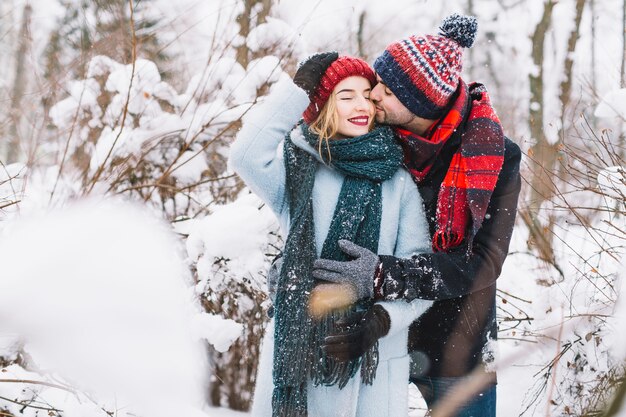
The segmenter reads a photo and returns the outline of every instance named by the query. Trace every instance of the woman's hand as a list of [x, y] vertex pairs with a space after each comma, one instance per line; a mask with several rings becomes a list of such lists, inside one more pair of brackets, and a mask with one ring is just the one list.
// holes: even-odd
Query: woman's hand
[[317, 318], [321, 318], [332, 312], [345, 309], [357, 301], [357, 296], [353, 286], [346, 284], [322, 283], [315, 286], [312, 291], [309, 301], [309, 311], [312, 317]]
[[366, 311], [357, 312], [336, 322], [337, 328], [331, 335], [326, 337], [323, 347], [326, 354], [340, 361], [346, 361], [353, 360], [360, 357], [366, 352], [382, 337], [388, 334], [390, 327], [390, 318], [388, 313], [381, 305], [375, 304]]
[[311, 56], [300, 64], [293, 79], [295, 84], [306, 92], [310, 99], [312, 99], [323, 75], [327, 69], [340, 55], [336, 52], [323, 52]]

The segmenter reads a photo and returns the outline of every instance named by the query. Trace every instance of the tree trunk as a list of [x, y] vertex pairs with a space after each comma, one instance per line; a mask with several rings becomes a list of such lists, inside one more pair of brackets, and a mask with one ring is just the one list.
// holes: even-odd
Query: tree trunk
[[[591, 28], [591, 66], [590, 70], [591, 76], [591, 88], [592, 94], [597, 95], [597, 86], [596, 63], [596, 59], [597, 55], [596, 50], [596, 23], [597, 17], [595, 5], [597, 0], [590, 0]], [[590, 121], [592, 126], [595, 132], [597, 126], [597, 121], [595, 117], [592, 117]]]
[[262, 5], [261, 9], [258, 14], [256, 20], [256, 24], [259, 25], [263, 23], [266, 23], [266, 19], [269, 14], [271, 10], [272, 4], [272, 0], [257, 0], [256, 3], [261, 3]]
[[240, 27], [239, 34], [242, 43], [237, 48], [236, 60], [243, 68], [247, 68], [250, 58], [250, 53], [248, 45], [245, 43], [251, 29], [251, 15], [252, 5], [257, 1], [253, 0], [244, 0], [244, 11], [237, 17], [237, 21]]
[[[547, 0], [544, 5], [544, 9], [542, 17], [536, 28], [532, 38], [532, 57], [535, 70], [529, 75], [529, 79], [531, 96], [529, 112], [529, 119], [531, 136], [535, 143], [531, 148], [529, 152], [540, 168], [547, 166], [543, 162], [548, 162], [551, 152], [550, 147], [544, 133], [544, 121], [543, 117], [544, 107], [544, 98], [543, 87], [544, 79], [543, 75], [544, 71], [543, 66], [545, 37], [551, 23], [552, 10], [555, 4], [554, 0]], [[533, 173], [531, 198], [530, 205], [531, 213], [536, 216], [536, 212], [543, 201], [551, 194], [544, 174], [541, 169], [538, 169]]]
[[596, 94], [597, 92], [596, 62], [596, 21], [597, 17], [595, 8], [596, 0], [590, 0], [591, 28], [590, 26], [591, 34], [591, 66], [590, 70], [591, 74], [591, 85], [593, 93]]
[[567, 111], [570, 105], [571, 97], [572, 81], [573, 63], [574, 65], [573, 56], [576, 48], [577, 42], [580, 37], [580, 25], [586, 1], [587, 0], [576, 0], [576, 8], [575, 25], [569, 37], [568, 42], [567, 52], [564, 65], [564, 74], [565, 76], [560, 86], [560, 93], [559, 97], [562, 105], [562, 125], [561, 129], [564, 129], [566, 120]]
[[[626, 88], [626, 0], [624, 0], [622, 10], [622, 54], [621, 58], [620, 81], [620, 88]], [[626, 158], [626, 138], [624, 132], [624, 125], [625, 121], [621, 120], [619, 125], [618, 134], [618, 138], [619, 144], [618, 148], [620, 149], [619, 155], [622, 161]]]
[[363, 33], [365, 24], [366, 14], [366, 10], [363, 10], [359, 16], [359, 21], [357, 35], [357, 41], [358, 55], [364, 60], [368, 61], [368, 58], [364, 42]]
[[544, 108], [543, 93], [543, 62], [545, 36], [550, 26], [551, 16], [555, 1], [550, 0], [545, 3], [543, 16], [533, 35], [533, 62], [538, 68], [537, 75], [530, 74], [531, 90], [531, 109], [530, 107], [532, 137], [537, 141], [529, 150], [532, 169], [533, 167], [528, 215], [522, 217], [528, 225], [531, 232], [531, 241], [536, 247], [542, 259], [557, 266], [552, 247], [552, 234], [553, 222], [551, 216], [547, 216], [547, 221], [540, 222], [538, 215], [542, 203], [551, 199], [556, 193], [555, 180], [561, 175], [554, 175], [557, 168], [557, 163], [563, 138], [574, 118], [571, 100], [573, 65], [573, 56], [579, 37], [580, 24], [585, 5], [587, 0], [576, 0], [576, 13], [574, 27], [568, 38], [567, 49], [563, 66], [564, 78], [560, 85], [559, 97], [561, 105], [561, 127], [558, 132], [558, 140], [554, 143], [549, 143], [543, 132], [543, 112]]
[[18, 39], [18, 48], [16, 58], [15, 76], [11, 96], [11, 119], [9, 131], [7, 158], [7, 163], [16, 162], [20, 155], [20, 123], [22, 119], [21, 114], [21, 102], [26, 86], [27, 78], [26, 80], [25, 61], [30, 44], [30, 23], [32, 12], [32, 8], [28, 3], [24, 7], [22, 22]]
[[626, 88], [626, 0], [624, 0], [623, 4], [622, 13], [622, 50], [621, 65], [620, 78], [621, 88]]
[[[240, 28], [239, 35], [242, 40], [242, 44], [236, 47], [236, 61], [246, 69], [251, 60], [258, 57], [252, 56], [251, 52], [246, 42], [246, 40], [253, 28], [261, 24], [266, 23], [268, 17], [271, 11], [272, 4], [272, 0], [244, 0], [244, 11], [236, 18]], [[259, 10], [256, 16], [252, 16], [252, 9], [258, 8]], [[260, 4], [260, 8], [256, 6]]]
[[[470, 82], [475, 80], [474, 70], [475, 66], [474, 60], [475, 56], [474, 51], [475, 48], [470, 48], [466, 50], [466, 54], [468, 52], [467, 61], [470, 64], [466, 66], [468, 75]], [[470, 16], [474, 16], [474, 0], [467, 0], [467, 14]]]
[[556, 2], [552, 0], [547, 0], [544, 4], [543, 14], [532, 36], [532, 57], [535, 69], [529, 76], [530, 91], [531, 95], [529, 113], [529, 119], [531, 136], [535, 143], [529, 150], [532, 172], [530, 198], [528, 205], [528, 216], [521, 216], [526, 222], [530, 232], [529, 246], [535, 246], [543, 260], [550, 261], [554, 259], [550, 235], [544, 228], [538, 218], [539, 210], [543, 202], [550, 198], [554, 191], [551, 181], [549, 168], [555, 165], [555, 148], [548, 143], [544, 133], [544, 96], [543, 87], [544, 79], [543, 74], [544, 46], [546, 34], [550, 27], [553, 8]]

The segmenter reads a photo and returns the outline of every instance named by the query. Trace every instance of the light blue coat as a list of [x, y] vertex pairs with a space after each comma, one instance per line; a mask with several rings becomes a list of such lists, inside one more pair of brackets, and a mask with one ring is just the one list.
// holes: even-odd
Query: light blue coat
[[[316, 245], [319, 256], [330, 225], [344, 177], [341, 173], [322, 163], [316, 150], [306, 142], [299, 129], [293, 129], [309, 102], [307, 95], [290, 80], [284, 79], [275, 85], [263, 104], [254, 108], [244, 119], [243, 126], [231, 148], [229, 165], [244, 181], [249, 188], [268, 204], [277, 216], [284, 236], [289, 231], [289, 208], [286, 193], [285, 168], [283, 158], [283, 139], [289, 131], [294, 144], [320, 159], [316, 174], [312, 195]], [[407, 398], [409, 367], [407, 344], [408, 326], [431, 306], [432, 301], [416, 300], [410, 303], [403, 301], [379, 302], [389, 313], [391, 320], [390, 332], [379, 341], [379, 364], [373, 386], [362, 384], [358, 373], [342, 391], [335, 386], [327, 387], [310, 385], [308, 391], [309, 417], [342, 416], [407, 416]], [[405, 258], [417, 253], [430, 252], [430, 240], [421, 197], [408, 172], [400, 168], [392, 178], [382, 183], [382, 212], [378, 254]], [[267, 329], [263, 344], [257, 380], [252, 416], [271, 417], [273, 337], [273, 319]]]

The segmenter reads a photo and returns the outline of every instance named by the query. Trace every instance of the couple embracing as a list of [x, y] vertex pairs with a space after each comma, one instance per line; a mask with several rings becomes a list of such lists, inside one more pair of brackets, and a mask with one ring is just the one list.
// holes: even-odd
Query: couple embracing
[[[371, 67], [361, 59], [331, 52], [313, 55], [300, 66], [293, 79], [279, 82], [264, 103], [249, 114], [231, 150], [230, 164], [250, 188], [274, 211], [286, 236], [282, 257], [270, 270], [269, 286], [275, 308], [262, 346], [252, 416], [304, 416], [407, 416], [408, 381], [416, 384], [430, 408], [475, 368], [489, 361], [488, 340], [496, 338], [495, 301], [496, 281], [508, 251], [520, 188], [520, 149], [505, 136], [484, 86], [466, 83], [460, 78], [463, 48], [471, 48], [477, 29], [475, 18], [453, 14], [444, 20], [437, 35], [412, 36], [391, 44]], [[457, 416], [495, 416], [495, 381], [462, 407]], [[312, 314], [310, 300], [338, 297], [342, 307], [323, 314]]]

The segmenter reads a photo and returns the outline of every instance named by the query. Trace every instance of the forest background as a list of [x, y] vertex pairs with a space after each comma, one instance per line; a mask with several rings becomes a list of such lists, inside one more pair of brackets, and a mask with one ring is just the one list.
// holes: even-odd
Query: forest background
[[[0, 408], [0, 415], [54, 415], [87, 417], [109, 415], [232, 415], [248, 411], [255, 382], [256, 363], [269, 305], [264, 273], [283, 242], [274, 217], [227, 167], [228, 150], [246, 114], [281, 77], [293, 75], [298, 61], [317, 51], [335, 50], [373, 61], [390, 42], [415, 33], [435, 33], [442, 18], [454, 12], [477, 15], [479, 30], [475, 46], [465, 52], [463, 78], [486, 84], [506, 133], [523, 149], [523, 189], [510, 253], [498, 283], [498, 340], [491, 343], [498, 375], [498, 415], [592, 416], [604, 414], [622, 386], [626, 353], [626, 308], [619, 299], [626, 239], [625, 212], [626, 0], [311, 0], [0, 0]], [[424, 403], [412, 389], [411, 415], [424, 416]]]

